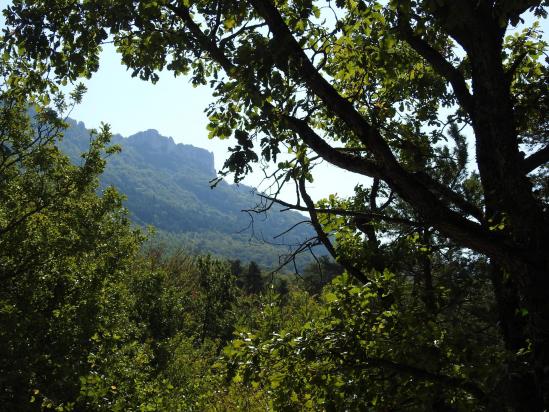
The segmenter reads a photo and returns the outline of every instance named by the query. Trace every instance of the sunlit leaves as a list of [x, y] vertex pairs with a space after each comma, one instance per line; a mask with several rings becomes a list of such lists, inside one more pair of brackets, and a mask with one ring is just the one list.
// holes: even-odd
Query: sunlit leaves
[[[426, 380], [401, 365], [417, 366], [421, 369], [466, 379], [472, 371], [469, 356], [454, 349], [467, 334], [462, 331], [450, 330], [442, 314], [436, 322], [428, 321], [420, 303], [403, 299], [408, 292], [399, 277], [389, 272], [373, 274], [377, 286], [386, 290], [382, 295], [371, 285], [356, 285], [346, 277], [335, 279], [332, 286], [323, 292], [324, 309], [311, 321], [293, 328], [280, 330], [262, 339], [255, 333], [242, 333], [224, 351], [232, 384], [238, 386], [262, 387], [272, 395], [275, 409], [297, 409], [306, 404], [313, 410], [350, 408], [380, 410], [414, 405], [421, 408], [433, 401], [434, 392], [447, 398], [455, 407], [472, 410], [478, 407], [470, 394], [452, 386], [441, 385], [435, 378]], [[388, 295], [398, 295], [398, 303], [389, 304]], [[482, 372], [487, 379], [493, 371], [488, 368]], [[420, 330], [416, 322], [424, 323]], [[474, 372], [475, 379], [482, 375]]]

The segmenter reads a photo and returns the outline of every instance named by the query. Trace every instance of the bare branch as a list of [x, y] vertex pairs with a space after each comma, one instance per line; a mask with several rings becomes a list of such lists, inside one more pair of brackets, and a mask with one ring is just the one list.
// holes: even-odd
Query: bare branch
[[314, 206], [314, 203], [306, 191], [305, 182], [305, 177], [301, 176], [298, 181], [299, 185], [300, 193], [309, 211], [311, 222], [317, 233], [319, 239], [333, 257], [339, 263], [354, 277], [358, 280], [366, 284], [369, 280], [365, 274], [341, 256], [338, 255], [328, 236], [324, 231], [320, 222]]
[[[326, 209], [320, 208], [314, 208], [313, 210], [318, 214], [334, 215], [354, 217], [361, 218], [373, 221], [377, 220], [389, 223], [409, 226], [414, 227], [419, 227], [423, 225], [422, 223], [401, 218], [387, 216], [380, 213], [372, 212], [357, 211], [345, 209], [335, 208]], [[264, 195], [258, 195], [266, 198], [287, 208], [288, 209], [308, 212], [312, 210], [307, 207], [301, 206], [297, 204], [292, 204], [276, 198], [272, 198]]]
[[302, 220], [293, 225], [289, 228], [280, 233], [273, 237], [273, 239], [277, 239], [288, 233], [294, 229], [295, 228], [301, 225], [306, 223], [310, 223], [310, 220]]

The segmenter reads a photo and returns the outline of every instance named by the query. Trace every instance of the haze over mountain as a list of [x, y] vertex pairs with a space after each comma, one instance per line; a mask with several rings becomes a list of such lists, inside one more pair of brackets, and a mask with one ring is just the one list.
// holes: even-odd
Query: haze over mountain
[[[122, 152], [109, 158], [106, 169], [101, 179], [101, 187], [114, 186], [127, 196], [126, 205], [134, 222], [142, 226], [151, 225], [158, 229], [157, 239], [173, 247], [179, 247], [192, 253], [208, 253], [245, 261], [254, 260], [265, 266], [277, 266], [279, 256], [288, 252], [288, 245], [295, 244], [311, 236], [313, 232], [308, 224], [299, 225], [292, 231], [279, 238], [275, 237], [305, 219], [303, 215], [291, 211], [281, 212], [279, 207], [275, 207], [266, 214], [254, 215], [253, 223], [249, 214], [241, 211], [254, 207], [260, 200], [253, 188], [243, 185], [232, 185], [222, 181], [213, 190], [208, 183], [216, 176], [213, 153], [190, 145], [176, 144], [172, 138], [160, 135], [156, 130], [151, 129], [133, 135], [127, 138], [117, 135], [113, 136], [112, 143], [122, 146]], [[89, 145], [90, 133], [83, 123], [70, 120], [70, 125], [60, 146], [75, 162], [79, 161], [80, 155]], [[301, 264], [312, 258], [303, 256]]]

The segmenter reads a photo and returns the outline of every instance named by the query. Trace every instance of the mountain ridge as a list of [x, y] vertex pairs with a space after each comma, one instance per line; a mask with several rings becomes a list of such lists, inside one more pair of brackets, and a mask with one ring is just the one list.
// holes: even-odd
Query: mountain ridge
[[[161, 135], [156, 129], [149, 129], [126, 137], [114, 134], [110, 143], [122, 146], [122, 152], [110, 157], [100, 182], [101, 187], [114, 186], [126, 196], [125, 204], [133, 221], [140, 226], [153, 225], [159, 232], [156, 239], [198, 253], [210, 253], [233, 259], [254, 260], [265, 266], [274, 267], [278, 265], [278, 257], [289, 253], [289, 245], [296, 245], [314, 235], [309, 225], [298, 224], [307, 218], [296, 211], [281, 212], [281, 208], [276, 205], [264, 215], [251, 216], [241, 211], [252, 208], [261, 201], [255, 189], [245, 185], [235, 185], [222, 181], [214, 188], [210, 188], [210, 181], [217, 177], [214, 165], [214, 154], [205, 149], [182, 143], [175, 143], [173, 138]], [[68, 120], [69, 126], [59, 146], [75, 163], [89, 145], [90, 133], [83, 122]], [[300, 265], [310, 261], [312, 257], [301, 256], [299, 260]], [[296, 228], [288, 233], [278, 236], [296, 224]]]

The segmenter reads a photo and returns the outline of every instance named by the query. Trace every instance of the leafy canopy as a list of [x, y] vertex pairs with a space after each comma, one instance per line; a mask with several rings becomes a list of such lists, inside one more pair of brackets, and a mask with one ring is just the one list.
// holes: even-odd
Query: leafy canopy
[[[208, 108], [210, 137], [237, 138], [225, 168], [239, 180], [261, 159], [277, 164], [276, 182], [294, 184], [300, 201], [286, 206], [308, 211], [319, 239], [350, 274], [366, 284], [391, 263], [388, 259], [405, 238], [418, 243], [417, 258], [428, 275], [429, 261], [421, 252], [443, 253], [447, 248], [477, 260], [487, 259], [498, 308], [498, 319], [507, 350], [514, 355], [526, 353], [527, 357], [509, 364], [507, 396], [517, 409], [542, 411], [549, 401], [549, 300], [547, 296], [549, 262], [545, 245], [549, 244], [547, 197], [547, 47], [536, 21], [525, 29], [511, 33], [529, 10], [537, 19], [546, 18], [547, 0], [481, 1], [461, 0], [343, 0], [322, 2], [306, 0], [192, 1], [30, 1], [17, 0], [6, 10], [5, 53], [63, 82], [91, 75], [97, 68], [101, 43], [112, 40], [133, 75], [155, 82], [163, 68], [177, 75], [189, 74], [195, 85], [210, 84], [217, 100]], [[307, 185], [314, 180], [314, 165], [320, 160], [372, 179], [370, 187], [357, 186], [355, 196], [344, 200], [334, 196], [315, 203], [307, 193]], [[429, 277], [425, 275], [424, 288], [429, 296]], [[474, 145], [475, 162], [468, 156]]]

